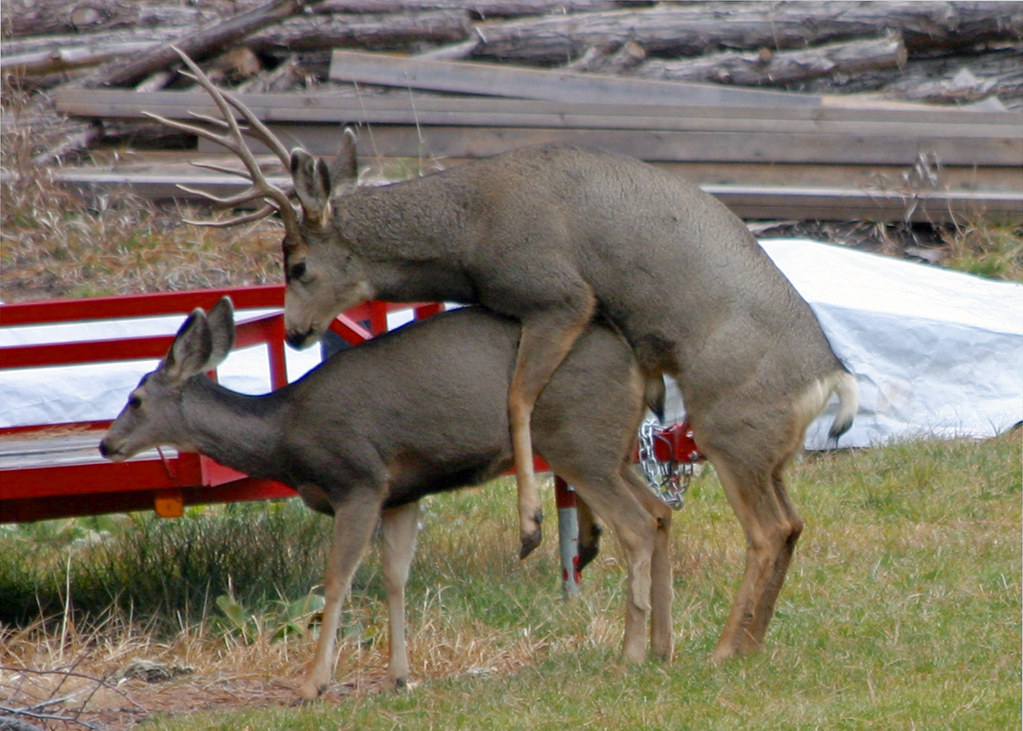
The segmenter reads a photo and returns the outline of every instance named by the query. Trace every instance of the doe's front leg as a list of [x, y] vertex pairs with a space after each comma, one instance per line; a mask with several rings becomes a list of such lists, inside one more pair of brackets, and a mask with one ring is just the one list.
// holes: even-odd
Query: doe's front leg
[[381, 559], [389, 621], [389, 650], [388, 681], [394, 688], [404, 688], [408, 685], [409, 669], [406, 642], [405, 589], [416, 544], [419, 514], [419, 501], [384, 510], [381, 517]]
[[319, 638], [313, 659], [300, 688], [300, 695], [305, 700], [315, 700], [330, 683], [337, 634], [343, 602], [348, 594], [352, 579], [370, 541], [380, 515], [381, 502], [374, 492], [364, 491], [360, 494], [351, 492], [340, 502], [332, 505], [335, 511], [332, 543], [326, 567], [325, 590], [325, 603]]

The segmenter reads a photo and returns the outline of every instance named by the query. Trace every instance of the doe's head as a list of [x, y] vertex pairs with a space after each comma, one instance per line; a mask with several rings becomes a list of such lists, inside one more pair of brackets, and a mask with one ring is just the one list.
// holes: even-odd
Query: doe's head
[[192, 449], [182, 405], [182, 393], [191, 378], [214, 368], [222, 362], [233, 346], [235, 332], [232, 302], [225, 296], [207, 313], [200, 308], [195, 309], [183, 323], [167, 353], [155, 370], [144, 376], [129, 396], [127, 403], [100, 442], [99, 451], [105, 457], [114, 461], [123, 461], [146, 449], [166, 444], [187, 450]]

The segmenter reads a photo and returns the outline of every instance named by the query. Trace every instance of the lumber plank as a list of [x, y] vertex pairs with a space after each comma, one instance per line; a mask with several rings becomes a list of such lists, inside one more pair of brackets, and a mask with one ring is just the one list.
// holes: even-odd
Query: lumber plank
[[[715, 162], [654, 162], [653, 165], [698, 184], [740, 184], [744, 185], [834, 188], [846, 187], [870, 189], [885, 188], [891, 189], [912, 187], [914, 178], [903, 165], [818, 165], [806, 163], [775, 164], [743, 161], [726, 163]], [[199, 176], [205, 171], [192, 165], [193, 161], [233, 169], [243, 174], [242, 163], [232, 154], [217, 150], [209, 154], [186, 150], [142, 150], [135, 153], [130, 165], [114, 150], [97, 150], [90, 158], [97, 169], [114, 168], [139, 172], [157, 172]], [[423, 175], [466, 162], [472, 158], [388, 156], [375, 151], [367, 136], [359, 141], [359, 161], [364, 180], [386, 182], [414, 175]], [[933, 188], [946, 190], [1001, 191], [1023, 194], [1023, 179], [1017, 166], [946, 166], [933, 170]], [[257, 156], [263, 170], [272, 177], [286, 175], [273, 154]]]
[[[873, 189], [730, 185], [726, 184], [703, 184], [702, 189], [718, 198], [743, 219], [860, 220], [879, 221], [906, 220], [937, 223], [948, 223], [960, 217], [974, 218], [987, 215], [1012, 220], [1023, 220], [1023, 192], [989, 191], [917, 191]], [[237, 177], [224, 175], [176, 175], [88, 170], [67, 168], [55, 172], [54, 179], [61, 184], [81, 188], [111, 190], [130, 188], [135, 194], [150, 197], [188, 199], [190, 195], [174, 187], [179, 183], [199, 185], [225, 195], [241, 186]]]
[[629, 78], [606, 75], [529, 68], [478, 62], [436, 60], [381, 53], [335, 50], [332, 55], [329, 73], [331, 80], [445, 92], [566, 102], [657, 105], [737, 105], [820, 106], [821, 98], [817, 95], [723, 87], [719, 85]]
[[[1016, 112], [961, 112], [924, 106], [896, 109], [849, 106], [829, 106], [818, 108], [778, 107], [752, 107], [739, 110], [728, 106], [713, 106], [569, 103], [554, 101], [467, 97], [463, 98], [411, 97], [407, 94], [375, 96], [340, 93], [295, 94], [265, 93], [236, 95], [265, 122], [406, 124], [594, 128], [672, 130], [711, 129], [754, 132], [772, 128], [783, 132], [812, 131], [871, 134], [881, 131], [919, 136], [940, 133], [968, 136], [1021, 136], [1023, 114]], [[189, 111], [215, 115], [216, 108], [204, 92], [106, 90], [62, 88], [56, 96], [57, 110], [68, 115], [95, 118], [138, 118], [147, 110], [173, 119], [190, 119]]]
[[[759, 162], [780, 163], [914, 165], [922, 156], [931, 157], [942, 165], [1023, 165], [1023, 138], [973, 138], [957, 136], [926, 137], [803, 133], [738, 132], [701, 129], [682, 131], [568, 128], [440, 126], [373, 124], [370, 132], [364, 133], [360, 145], [375, 146], [375, 153], [396, 157], [426, 156], [464, 158], [488, 157], [521, 147], [554, 142], [595, 147], [620, 152], [648, 161]], [[315, 154], [334, 154], [340, 139], [340, 125], [271, 125], [271, 129], [288, 147], [301, 146]], [[199, 141], [200, 152], [220, 151], [210, 143]], [[266, 151], [261, 145], [253, 141], [253, 150]]]

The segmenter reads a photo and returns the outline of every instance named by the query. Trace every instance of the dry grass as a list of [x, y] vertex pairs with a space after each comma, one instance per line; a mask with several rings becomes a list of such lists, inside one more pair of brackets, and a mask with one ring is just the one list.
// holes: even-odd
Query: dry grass
[[78, 297], [278, 282], [281, 228], [266, 222], [235, 229], [213, 229], [187, 225], [182, 220], [207, 215], [172, 206], [160, 207], [126, 193], [114, 197], [100, 196], [90, 199], [53, 186], [47, 179], [39, 176], [21, 179], [17, 186], [4, 184], [4, 202], [0, 240], [0, 288], [6, 301], [60, 297]]
[[209, 217], [208, 210], [192, 210], [173, 204], [157, 205], [127, 191], [91, 193], [67, 189], [53, 183], [46, 168], [32, 162], [39, 151], [55, 145], [67, 131], [55, 114], [31, 110], [27, 99], [11, 91], [4, 96], [5, 123], [0, 141], [5, 178], [0, 191], [0, 297], [5, 301], [88, 296], [279, 282], [279, 249], [283, 229], [269, 222], [233, 229], [212, 229], [186, 225], [182, 219]]

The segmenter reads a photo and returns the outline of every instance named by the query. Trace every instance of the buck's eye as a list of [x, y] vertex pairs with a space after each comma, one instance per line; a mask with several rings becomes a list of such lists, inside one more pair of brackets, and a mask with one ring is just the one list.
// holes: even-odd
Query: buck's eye
[[287, 274], [287, 278], [289, 281], [294, 280], [300, 280], [305, 276], [307, 269], [305, 262], [299, 262], [289, 267]]

